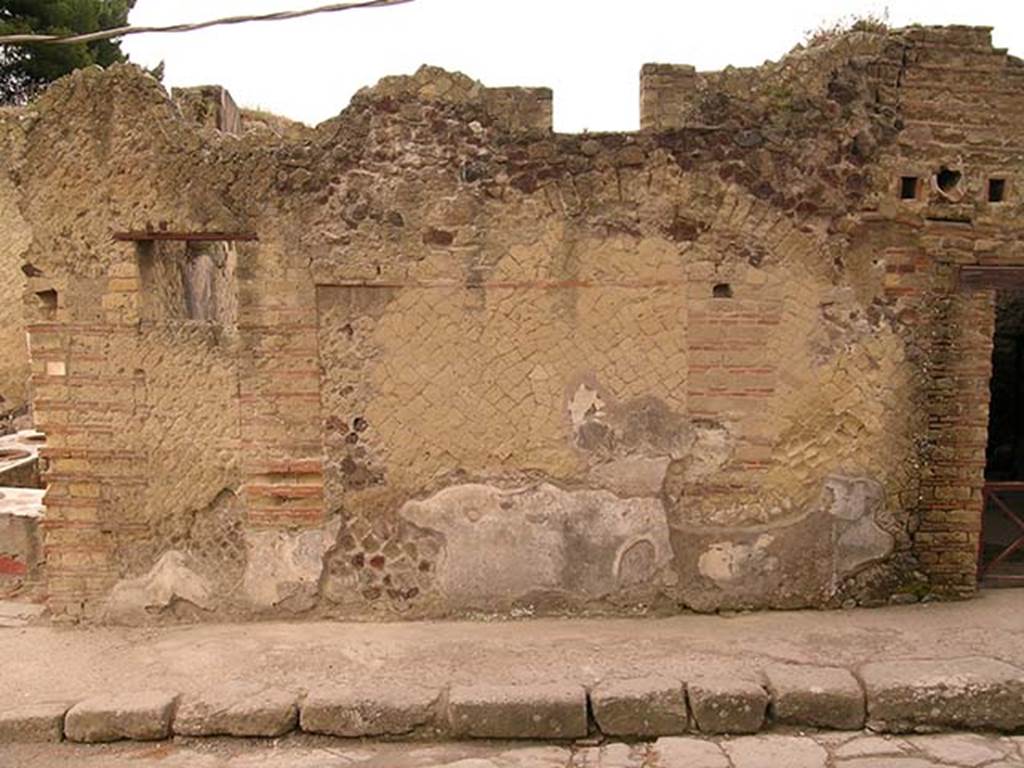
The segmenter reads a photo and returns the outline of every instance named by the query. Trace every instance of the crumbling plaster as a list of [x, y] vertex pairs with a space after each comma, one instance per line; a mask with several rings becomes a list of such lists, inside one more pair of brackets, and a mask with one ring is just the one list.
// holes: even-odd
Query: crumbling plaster
[[[60, 299], [51, 316], [31, 315], [36, 418], [50, 434], [47, 548], [51, 606], [60, 616], [90, 618], [134, 594], [144, 609], [116, 608], [120, 617], [311, 614], [388, 617], [500, 612], [697, 610], [876, 603], [896, 595], [969, 594], [976, 527], [970, 512], [978, 468], [956, 481], [935, 480], [988, 403], [975, 393], [964, 426], [934, 411], [949, 348], [974, 340], [984, 360], [986, 297], [955, 294], [953, 267], [985, 247], [1000, 260], [1024, 259], [1011, 213], [977, 203], [987, 173], [1020, 174], [1020, 158], [1001, 149], [971, 149], [928, 118], [936, 104], [960, 105], [928, 80], [957, 77], [985, 110], [1004, 106], [968, 64], [990, 68], [1005, 89], [1020, 88], [1020, 63], [991, 48], [984, 29], [952, 28], [849, 34], [757, 69], [704, 74], [662, 64], [644, 69], [642, 87], [645, 132], [561, 136], [550, 132], [551, 93], [543, 89], [488, 89], [467, 77], [428, 67], [361, 92], [341, 115], [311, 130], [246, 130], [247, 113], [225, 110], [222, 92], [198, 125], [187, 120], [154, 80], [132, 67], [80, 71], [53, 86], [17, 122], [6, 118], [20, 213], [33, 235], [24, 257], [41, 271], [27, 290], [56, 289]], [[113, 231], [145, 230], [255, 232], [260, 238], [198, 264], [178, 246], [112, 243]], [[953, 161], [968, 170], [959, 199], [900, 203], [892, 188], [902, 173], [928, 174]], [[985, 231], [964, 233], [929, 212], [973, 216]], [[222, 309], [198, 312], [182, 297], [201, 294]], [[190, 115], [209, 89], [179, 99]]]

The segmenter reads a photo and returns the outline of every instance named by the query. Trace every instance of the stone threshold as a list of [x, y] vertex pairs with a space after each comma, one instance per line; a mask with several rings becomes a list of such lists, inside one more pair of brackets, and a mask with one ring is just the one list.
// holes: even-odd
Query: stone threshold
[[711, 735], [751, 734], [772, 728], [893, 733], [924, 733], [948, 730], [969, 731], [1024, 732], [1024, 670], [992, 658], [970, 657], [941, 660], [880, 661], [851, 669], [795, 664], [771, 664], [756, 674], [697, 676], [684, 682], [668, 674], [652, 677], [608, 680], [590, 688], [573, 682], [514, 685], [455, 685], [434, 687], [387, 683], [368, 679], [360, 686], [321, 685], [299, 692], [248, 681], [226, 683], [196, 695], [163, 690], [113, 692], [79, 701], [37, 702], [0, 711], [0, 743], [69, 741], [90, 744], [123, 740], [156, 741], [178, 736], [280, 737], [295, 731], [339, 737], [408, 740], [548, 740], [566, 742], [604, 738], [647, 739], [696, 733]]

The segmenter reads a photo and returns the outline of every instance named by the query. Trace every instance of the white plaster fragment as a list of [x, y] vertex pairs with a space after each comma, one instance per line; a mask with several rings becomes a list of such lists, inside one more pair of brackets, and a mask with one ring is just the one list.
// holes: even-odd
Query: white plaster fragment
[[580, 384], [576, 391], [568, 404], [568, 408], [573, 427], [575, 430], [588, 419], [601, 419], [605, 414], [605, 404], [598, 392], [584, 384]]
[[117, 621], [131, 621], [146, 618], [151, 611], [165, 608], [171, 605], [176, 599], [186, 601], [206, 611], [214, 606], [208, 582], [188, 566], [187, 556], [180, 551], [172, 550], [164, 553], [148, 573], [139, 577], [122, 581], [115, 585], [108, 598], [104, 611], [107, 618]]
[[315, 596], [323, 566], [324, 557], [337, 538], [340, 520], [335, 518], [323, 527], [296, 532], [279, 530], [265, 531], [247, 531], [246, 538], [248, 556], [243, 582], [243, 594], [250, 604], [257, 608], [272, 608], [291, 598], [309, 601]]
[[545, 482], [536, 486], [507, 490], [481, 484], [451, 486], [424, 500], [408, 501], [399, 514], [411, 523], [444, 535], [444, 552], [437, 565], [437, 577], [448, 604], [461, 609], [496, 609], [536, 593], [555, 592], [594, 600], [627, 588], [657, 588], [666, 582], [672, 558], [665, 512], [660, 500], [649, 498], [621, 498], [607, 491], [593, 490], [567, 491]]
[[834, 519], [834, 568], [837, 578], [852, 573], [865, 565], [888, 557], [894, 551], [895, 538], [876, 523], [876, 514], [884, 508], [885, 495], [884, 490], [876, 481], [866, 478], [833, 475], [826, 478], [822, 496], [822, 505]]
[[728, 542], [713, 543], [698, 559], [698, 570], [703, 576], [721, 584], [731, 584], [753, 575], [774, 571], [778, 566], [777, 558], [767, 554], [768, 548], [774, 540], [774, 536], [763, 534], [751, 545]]

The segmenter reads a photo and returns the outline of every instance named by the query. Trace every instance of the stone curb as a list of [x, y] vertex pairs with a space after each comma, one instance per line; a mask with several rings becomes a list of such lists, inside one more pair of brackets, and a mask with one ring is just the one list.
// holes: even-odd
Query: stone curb
[[498, 686], [494, 685], [434, 687], [371, 685], [364, 689], [333, 685], [320, 686], [304, 695], [254, 683], [232, 683], [200, 694], [186, 695], [165, 691], [129, 692], [92, 697], [81, 701], [25, 704], [0, 710], [0, 744], [67, 740], [83, 743], [216, 735], [274, 738], [295, 730], [346, 738], [456, 738], [572, 740], [595, 735], [645, 739], [679, 736], [690, 732], [743, 735], [777, 725], [828, 730], [871, 730], [887, 734], [951, 729], [1024, 732], [1024, 670], [987, 657], [938, 661], [913, 660], [867, 663], [854, 673], [842, 668], [774, 663], [757, 676], [704, 676], [685, 681], [669, 676], [605, 680], [589, 689], [574, 683]]

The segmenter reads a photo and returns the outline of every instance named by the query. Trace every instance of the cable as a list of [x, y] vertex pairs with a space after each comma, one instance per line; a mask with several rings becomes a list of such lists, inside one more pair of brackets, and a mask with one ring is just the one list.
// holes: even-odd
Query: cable
[[391, 6], [413, 2], [415, 0], [363, 0], [359, 2], [336, 3], [305, 10], [275, 12], [266, 14], [228, 17], [203, 22], [161, 26], [126, 26], [89, 33], [66, 36], [31, 34], [20, 34], [0, 36], [0, 45], [41, 44], [65, 45], [91, 42], [136, 34], [188, 32], [216, 26], [231, 25], [259, 21], [275, 21], [293, 19], [319, 14], [330, 13], [354, 9]]

